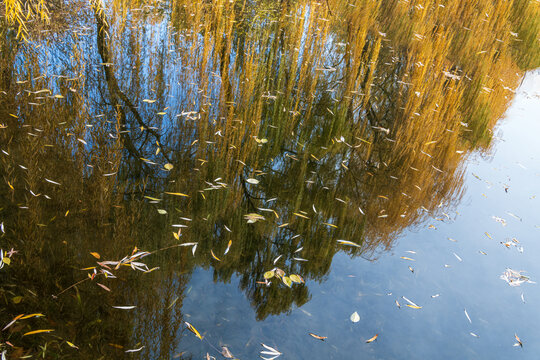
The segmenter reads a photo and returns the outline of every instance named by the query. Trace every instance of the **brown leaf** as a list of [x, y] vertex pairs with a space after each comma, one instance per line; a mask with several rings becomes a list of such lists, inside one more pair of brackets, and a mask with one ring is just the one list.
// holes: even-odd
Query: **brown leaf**
[[367, 340], [366, 339], [366, 343], [370, 343], [376, 340], [378, 336], [378, 334], [375, 334], [373, 337]]
[[321, 336], [311, 333], [308, 334], [313, 337], [322, 341], [325, 341], [323, 340], [328, 338], [325, 336]]

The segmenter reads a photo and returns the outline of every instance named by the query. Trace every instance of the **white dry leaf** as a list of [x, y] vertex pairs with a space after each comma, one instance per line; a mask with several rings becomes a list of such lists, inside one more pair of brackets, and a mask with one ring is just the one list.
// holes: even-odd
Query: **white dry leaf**
[[521, 274], [525, 271], [517, 271], [509, 268], [508, 267], [500, 277], [501, 279], [505, 281], [511, 286], [516, 287], [514, 286], [519, 286], [523, 283], [527, 283], [526, 282], [535, 284], [534, 283], [536, 282], [531, 281], [529, 277], [525, 275]]
[[355, 312], [351, 314], [350, 319], [353, 323], [356, 323], [360, 321], [360, 317], [358, 313], [355, 310]]
[[250, 178], [246, 180], [248, 183], [253, 184], [258, 184], [259, 182], [259, 180], [252, 178]]
[[135, 349], [126, 350], [125, 352], [127, 353], [138, 352], [142, 350], [145, 346], [142, 346], [142, 347]]

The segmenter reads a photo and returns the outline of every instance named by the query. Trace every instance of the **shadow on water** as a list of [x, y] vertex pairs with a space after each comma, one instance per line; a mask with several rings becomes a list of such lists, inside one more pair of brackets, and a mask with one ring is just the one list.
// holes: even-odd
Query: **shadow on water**
[[[19, 42], [15, 30], [4, 27], [1, 33], [0, 124], [0, 195], [1, 249], [8, 259], [0, 271], [1, 319], [2, 328], [20, 314], [44, 314], [19, 319], [2, 333], [3, 348], [13, 357], [25, 356], [98, 358], [130, 356], [124, 351], [144, 347], [139, 353], [143, 358], [189, 358], [178, 342], [188, 332], [181, 311], [187, 285], [195, 268], [212, 270], [214, 282], [228, 283], [235, 276], [260, 321], [303, 305], [312, 298], [309, 283], [325, 281], [336, 252], [372, 260], [391, 248], [401, 232], [436, 212], [443, 219], [462, 197], [463, 160], [473, 151], [489, 151], [492, 135], [491, 129], [507, 107], [524, 70], [540, 65], [536, 34], [540, 26], [540, 11], [529, 1], [464, 3], [415, 5], [400, 1], [326, 1], [319, 3], [307, 1], [147, 1], [120, 1], [81, 3], [74, 12], [57, 4], [51, 8], [66, 14], [47, 25], [29, 25], [29, 42]], [[287, 289], [275, 275], [266, 287], [264, 274], [276, 267], [306, 280]], [[141, 251], [152, 252], [147, 256], [111, 264]], [[22, 335], [37, 329], [55, 331]], [[135, 305], [130, 311], [111, 307]], [[355, 245], [340, 244], [335, 240], [348, 240]]]

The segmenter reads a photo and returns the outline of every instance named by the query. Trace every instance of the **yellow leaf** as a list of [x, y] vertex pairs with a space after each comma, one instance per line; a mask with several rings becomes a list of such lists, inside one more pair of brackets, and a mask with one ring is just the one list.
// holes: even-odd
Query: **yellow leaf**
[[180, 239], [179, 235], [175, 232], [173, 232], [173, 235], [176, 240], [179, 240]]
[[34, 317], [41, 317], [46, 315], [39, 313], [34, 313], [32, 314], [31, 314], [23, 316], [20, 318], [21, 320]]
[[10, 265], [11, 259], [8, 257], [3, 257], [2, 260], [6, 265]]
[[213, 253], [212, 249], [211, 252], [212, 257], [218, 261], [222, 261]]
[[292, 285], [292, 281], [290, 277], [284, 276], [282, 278], [283, 283], [289, 287], [293, 286]]
[[203, 338], [197, 329], [190, 324], [191, 323], [186, 322], [185, 323], [190, 331], [194, 333], [198, 338], [202, 340]]
[[172, 170], [174, 166], [172, 164], [168, 163], [164, 165], [164, 168], [168, 171]]
[[268, 271], [264, 273], [264, 277], [265, 279], [269, 279], [273, 277], [274, 277], [274, 270], [270, 270], [272, 271]]
[[182, 193], [166, 192], [165, 193], [165, 194], [174, 195], [176, 196], [189, 197], [189, 195]]
[[309, 219], [308, 217], [302, 214], [296, 213], [297, 212], [293, 213], [294, 215], [302, 218]]
[[161, 201], [161, 199], [156, 198], [148, 196], [143, 196], [146, 198], [153, 201]]
[[295, 274], [291, 274], [289, 277], [291, 281], [295, 282], [296, 283], [304, 283], [304, 279], [299, 275]]
[[13, 303], [16, 304], [20, 303], [23, 299], [23, 297], [21, 296], [15, 296], [17, 297], [13, 297], [12, 300]]
[[22, 335], [24, 336], [36, 334], [41, 333], [46, 333], [54, 331], [54, 329], [43, 329], [39, 330], [36, 330], [28, 332]]
[[405, 305], [407, 306], [414, 309], [419, 309], [423, 308], [421, 306], [417, 306], [409, 304]]
[[71, 347], [77, 349], [79, 349], [79, 347], [78, 347], [72, 343], [68, 341], [65, 342]]
[[100, 259], [100, 254], [96, 252], [90, 252], [91, 255], [98, 259]]

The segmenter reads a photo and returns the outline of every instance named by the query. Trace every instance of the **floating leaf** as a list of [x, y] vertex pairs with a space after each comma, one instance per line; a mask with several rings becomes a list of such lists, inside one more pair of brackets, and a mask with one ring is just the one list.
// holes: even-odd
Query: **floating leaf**
[[97, 259], [100, 259], [100, 254], [96, 252], [90, 252], [91, 255]]
[[24, 336], [36, 334], [41, 333], [46, 333], [54, 331], [54, 329], [43, 329], [39, 330], [36, 330], [28, 332], [22, 335]]
[[190, 324], [191, 323], [186, 322], [185, 323], [189, 330], [195, 334], [201, 341], [203, 338], [197, 329]]
[[275, 275], [280, 278], [282, 278], [285, 274], [285, 273], [282, 269], [276, 268], [275, 271]]
[[143, 99], [142, 101], [146, 103], [153, 103], [157, 101], [158, 100], [150, 99]]
[[298, 283], [304, 283], [304, 279], [299, 275], [295, 274], [291, 274], [289, 277], [293, 282]]
[[71, 347], [77, 349], [79, 349], [79, 347], [68, 341], [65, 342]]
[[135, 349], [131, 349], [124, 351], [127, 353], [138, 352], [142, 350], [145, 346], [142, 346], [142, 347]]
[[355, 246], [356, 247], [362, 247], [356, 243], [352, 242], [353, 241], [341, 240], [337, 240], [337, 242], [343, 245]]
[[360, 321], [360, 317], [358, 313], [355, 310], [355, 312], [351, 314], [350, 319], [353, 323], [356, 323]]
[[250, 178], [245, 181], [251, 184], [258, 184], [259, 182], [259, 180], [252, 178]]
[[96, 283], [96, 284], [105, 290], [110, 292], [111, 290], [106, 286], [102, 284], [98, 283]]
[[221, 261], [213, 252], [211, 249], [211, 254], [214, 259], [218, 261]]
[[293, 286], [292, 285], [292, 282], [290, 278], [287, 276], [283, 276], [282, 279], [283, 283], [289, 287]]
[[515, 343], [514, 346], [518, 346], [523, 347], [523, 344], [521, 340], [520, 339], [517, 334], [515, 334], [515, 338], [517, 341], [516, 345]]
[[8, 257], [3, 257], [2, 259], [2, 263], [3, 261], [6, 265], [10, 265], [11, 261], [12, 260]]
[[136, 306], [111, 306], [114, 308], [119, 309], [128, 310], [136, 308]]
[[165, 192], [165, 194], [174, 195], [176, 196], [189, 197], [189, 195], [182, 193], [169, 192]]
[[32, 314], [31, 314], [23, 316], [20, 318], [21, 320], [30, 318], [35, 317], [42, 317], [46, 315], [39, 313], [34, 313]]
[[164, 168], [168, 171], [172, 170], [174, 166], [172, 164], [168, 163], [164, 165]]
[[229, 240], [226, 250], [224, 251], [224, 255], [226, 255], [229, 251], [232, 244], [232, 240]]
[[23, 299], [23, 297], [21, 296], [16, 296], [12, 298], [12, 302], [15, 304], [19, 304]]
[[261, 351], [261, 354], [265, 354], [269, 355], [278, 356], [282, 354], [282, 353], [275, 349], [263, 343], [260, 344], [269, 351]]
[[374, 341], [378, 338], [378, 334], [375, 334], [373, 337], [367, 340], [366, 339], [366, 343], [370, 343]]
[[321, 336], [311, 333], [308, 334], [313, 337], [322, 341], [325, 341], [323, 340], [328, 338], [325, 336]]
[[274, 270], [270, 270], [272, 271], [268, 271], [264, 273], [264, 277], [265, 279], [269, 279], [273, 277], [274, 277]]
[[145, 196], [143, 197], [153, 201], [160, 201], [163, 199], [160, 199], [148, 196]]
[[407, 306], [414, 309], [421, 309], [422, 307], [420, 306], [408, 304], [405, 305]]
[[234, 357], [230, 351], [226, 346], [222, 346], [222, 349], [221, 354], [226, 358], [233, 359]]
[[19, 314], [21, 315], [18, 315], [9, 323], [2, 329], [2, 331], [6, 330], [8, 328], [16, 322], [16, 321], [24, 316], [24, 314]]
[[258, 221], [259, 220], [265, 220], [264, 216], [261, 215], [256, 213], [251, 213], [244, 215], [244, 217], [247, 221], [247, 223], [254, 223]]
[[167, 211], [163, 209], [157, 209], [158, 213], [162, 215], [168, 214], [167, 213]]

